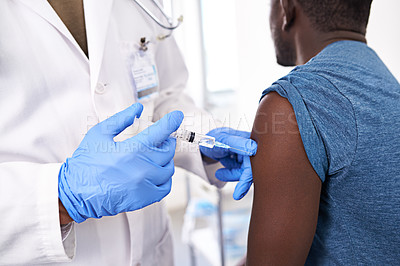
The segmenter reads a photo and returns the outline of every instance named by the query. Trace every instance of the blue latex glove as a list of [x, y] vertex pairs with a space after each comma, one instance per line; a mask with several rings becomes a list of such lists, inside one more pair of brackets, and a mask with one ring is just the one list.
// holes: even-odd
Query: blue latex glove
[[207, 135], [215, 137], [216, 141], [226, 144], [232, 147], [234, 149], [228, 149], [216, 147], [212, 148], [200, 147], [202, 154], [210, 158], [221, 162], [225, 168], [217, 170], [216, 176], [219, 180], [229, 182], [239, 181], [235, 188], [234, 194], [233, 195], [234, 199], [239, 200], [245, 196], [250, 188], [253, 182], [250, 160], [249, 156], [255, 155], [257, 150], [257, 145], [255, 141], [250, 139], [250, 132], [241, 131], [232, 129], [232, 128], [223, 127], [211, 130]]
[[89, 218], [100, 218], [104, 216], [112, 216], [122, 212], [127, 212], [139, 209], [161, 200], [170, 192], [174, 170], [173, 157], [175, 153], [176, 140], [168, 137], [171, 133], [177, 130], [183, 119], [183, 112], [177, 111], [169, 113], [153, 125], [137, 135], [122, 142], [116, 142], [112, 139], [133, 123], [135, 117], [139, 117], [143, 109], [142, 104], [134, 104], [123, 111], [96, 125], [89, 131], [72, 157], [67, 159], [60, 169], [59, 178], [59, 198], [73, 220], [77, 222], [82, 222]]

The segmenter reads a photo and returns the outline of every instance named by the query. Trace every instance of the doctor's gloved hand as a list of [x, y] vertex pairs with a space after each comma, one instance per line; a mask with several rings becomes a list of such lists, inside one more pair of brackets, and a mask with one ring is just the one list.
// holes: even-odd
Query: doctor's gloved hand
[[173, 158], [175, 153], [176, 140], [168, 136], [177, 130], [183, 119], [183, 112], [176, 111], [169, 113], [153, 125], [139, 134], [121, 142], [116, 142], [112, 139], [133, 123], [135, 117], [139, 117], [143, 109], [142, 104], [134, 104], [123, 111], [96, 125], [89, 131], [72, 157], [67, 159], [60, 169], [59, 176], [59, 198], [72, 219], [79, 223], [89, 218], [100, 218], [104, 216], [112, 216], [122, 212], [127, 212], [139, 209], [161, 200], [170, 192], [174, 170]]
[[233, 196], [235, 200], [240, 200], [245, 196], [253, 183], [252, 170], [251, 171], [250, 156], [256, 155], [257, 148], [257, 144], [254, 140], [250, 139], [250, 132], [241, 131], [226, 127], [222, 127], [211, 130], [207, 135], [215, 137], [215, 140], [228, 145], [233, 149], [228, 149], [217, 147], [212, 148], [200, 147], [200, 150], [203, 155], [220, 162], [225, 167], [216, 171], [216, 176], [219, 180], [227, 182], [233, 182], [238, 181]]

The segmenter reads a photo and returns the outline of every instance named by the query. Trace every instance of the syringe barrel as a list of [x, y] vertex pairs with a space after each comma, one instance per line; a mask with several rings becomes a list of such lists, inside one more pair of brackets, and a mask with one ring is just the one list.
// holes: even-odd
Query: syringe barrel
[[[172, 133], [171, 136], [177, 139], [179, 139], [186, 142], [191, 143], [210, 148], [213, 148], [215, 143], [215, 138], [213, 137], [197, 133], [192, 131], [186, 130], [180, 127], [178, 130]], [[149, 121], [137, 118], [135, 118], [133, 126], [133, 131], [137, 134], [152, 125], [153, 123]]]

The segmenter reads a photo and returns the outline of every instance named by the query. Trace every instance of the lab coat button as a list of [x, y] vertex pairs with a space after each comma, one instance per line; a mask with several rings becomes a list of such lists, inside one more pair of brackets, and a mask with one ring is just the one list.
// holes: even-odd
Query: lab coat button
[[103, 94], [105, 93], [107, 84], [100, 83], [99, 82], [96, 86], [95, 92], [98, 94]]

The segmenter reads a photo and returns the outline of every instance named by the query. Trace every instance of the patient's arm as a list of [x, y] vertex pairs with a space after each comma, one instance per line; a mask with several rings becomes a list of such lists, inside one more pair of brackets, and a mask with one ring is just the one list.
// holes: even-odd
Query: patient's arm
[[321, 181], [311, 166], [304, 149], [292, 107], [286, 99], [274, 92], [268, 94], [261, 102], [258, 110], [253, 129], [252, 138], [258, 142], [258, 150], [256, 156], [251, 160], [252, 165], [254, 182], [254, 199], [248, 241], [248, 252], [247, 265], [304, 265], [315, 233], [318, 214], [321, 185]]

